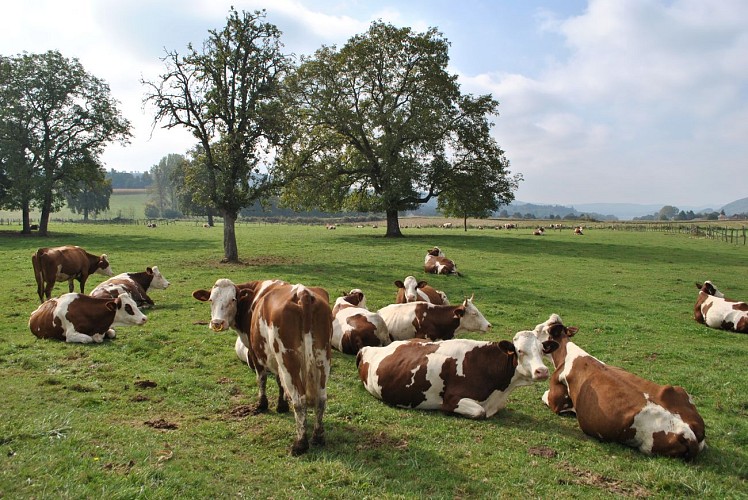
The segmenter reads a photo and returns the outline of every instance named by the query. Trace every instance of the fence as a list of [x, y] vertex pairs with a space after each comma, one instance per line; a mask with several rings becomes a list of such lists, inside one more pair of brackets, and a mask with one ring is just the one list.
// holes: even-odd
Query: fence
[[748, 230], [746, 226], [736, 227], [732, 227], [713, 225], [709, 225], [662, 223], [623, 223], [610, 226], [611, 229], [633, 231], [653, 231], [670, 233], [685, 234], [694, 237], [701, 237], [726, 242], [737, 245], [740, 244], [746, 245], [748, 238]]

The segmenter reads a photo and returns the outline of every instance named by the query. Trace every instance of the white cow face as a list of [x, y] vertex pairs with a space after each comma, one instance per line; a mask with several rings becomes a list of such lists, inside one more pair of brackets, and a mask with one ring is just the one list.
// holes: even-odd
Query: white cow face
[[128, 292], [117, 297], [113, 301], [117, 308], [112, 326], [135, 325], [142, 325], [146, 323], [147, 318], [139, 309], [136, 303]]
[[210, 291], [202, 290], [197, 290], [192, 293], [193, 297], [199, 301], [211, 301], [211, 320], [209, 326], [210, 329], [216, 332], [220, 332], [235, 326], [235, 320], [237, 311], [238, 297], [238, 290], [235, 284], [229, 279], [218, 279]]
[[417, 292], [418, 286], [418, 282], [414, 276], [407, 276], [403, 282], [403, 287], [405, 291], [405, 296], [406, 302], [414, 302], [419, 300]]
[[96, 273], [111, 277], [113, 276], [113, 272], [107, 256], [106, 254], [102, 254], [99, 259], [99, 262], [95, 272]]
[[151, 269], [153, 277], [149, 288], [158, 289], [165, 289], [171, 284], [160, 272], [157, 266], [155, 266]]
[[559, 344], [553, 340], [549, 340], [541, 343], [533, 331], [521, 331], [516, 334], [513, 339], [514, 353], [517, 357], [517, 363], [516, 372], [520, 374], [523, 378], [534, 381], [546, 380], [549, 376], [549, 371], [543, 362], [543, 354], [549, 354], [558, 348]]
[[473, 332], [479, 331], [480, 332], [487, 332], [492, 326], [473, 303], [472, 298], [468, 298], [463, 302], [464, 314], [460, 322], [459, 330]]

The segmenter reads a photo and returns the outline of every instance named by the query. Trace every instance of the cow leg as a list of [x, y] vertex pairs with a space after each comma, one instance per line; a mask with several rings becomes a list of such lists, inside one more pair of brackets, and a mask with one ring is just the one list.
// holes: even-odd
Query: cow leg
[[[68, 280], [69, 288], [69, 292], [72, 293], [74, 292], [74, 285], [73, 278], [71, 278]], [[82, 288], [81, 286], [81, 293], [83, 293]]]
[[277, 382], [279, 393], [277, 404], [277, 413], [287, 413], [289, 410], [289, 406], [288, 401], [286, 397], [285, 392], [279, 378], [277, 378]]
[[54, 279], [53, 281], [47, 283], [44, 289], [44, 294], [47, 300], [51, 298], [52, 291], [54, 287], [55, 283]]
[[550, 383], [550, 389], [545, 392], [542, 397], [542, 401], [556, 414], [561, 414], [565, 413], [574, 414], [575, 410], [571, 399], [568, 392], [568, 388], [562, 383], [557, 380], [552, 379]]
[[309, 448], [309, 444], [306, 432], [306, 410], [305, 397], [297, 396], [292, 398], [292, 401], [296, 426], [296, 439], [292, 447], [291, 452], [292, 456], [298, 456], [306, 452]]
[[257, 372], [257, 379], [259, 394], [259, 400], [257, 404], [252, 411], [253, 414], [265, 413], [268, 409], [268, 401], [266, 393], [266, 386], [268, 373], [265, 369]]
[[108, 329], [105, 335], [106, 337], [111, 339], [116, 337], [116, 333], [114, 329], [113, 328], [109, 328], [111, 329]]
[[315, 410], [315, 424], [312, 436], [312, 444], [317, 445], [325, 445], [325, 437], [323, 423], [323, 417], [326, 407], [326, 390], [322, 389], [320, 392], [317, 400], [317, 404]]
[[105, 334], [99, 333], [92, 335], [92, 338], [95, 343], [102, 343], [105, 336]]
[[74, 330], [69, 331], [65, 332], [65, 341], [69, 343], [91, 343], [95, 340], [91, 336], [78, 332]]
[[454, 413], [470, 418], [477, 419], [482, 419], [486, 417], [485, 409], [475, 400], [467, 398], [461, 398], [454, 409]]

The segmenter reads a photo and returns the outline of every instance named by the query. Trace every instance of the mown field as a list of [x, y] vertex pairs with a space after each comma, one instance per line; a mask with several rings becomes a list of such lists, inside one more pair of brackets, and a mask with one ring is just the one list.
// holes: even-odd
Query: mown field
[[[222, 265], [222, 228], [205, 229], [190, 222], [149, 229], [141, 226], [51, 224], [51, 238], [25, 237], [0, 227], [0, 268], [7, 286], [0, 298], [0, 409], [0, 498], [504, 498], [652, 497], [745, 498], [748, 492], [748, 336], [709, 329], [692, 320], [697, 281], [710, 279], [729, 297], [748, 299], [748, 247], [672, 234], [589, 229], [583, 237], [557, 230], [535, 238], [529, 230], [504, 231], [405, 229], [406, 239], [386, 240], [382, 228], [370, 228], [243, 224], [236, 228], [242, 265]], [[690, 392], [706, 423], [708, 448], [694, 463], [646, 456], [620, 445], [601, 443], [582, 434], [573, 418], [555, 416], [539, 401], [547, 382], [514, 391], [507, 408], [491, 419], [481, 421], [387, 406], [369, 395], [358, 380], [354, 358], [334, 352], [326, 417], [327, 444], [297, 458], [289, 456], [294, 426], [292, 414], [247, 415], [248, 406], [256, 401], [256, 379], [233, 353], [235, 335], [208, 331], [209, 306], [190, 297], [193, 289], [210, 287], [217, 278], [226, 277], [238, 282], [271, 277], [325, 287], [333, 297], [358, 286], [367, 294], [370, 309], [380, 308], [395, 299], [394, 281], [410, 274], [426, 279], [456, 302], [474, 293], [476, 304], [495, 327], [487, 334], [467, 334], [469, 338], [510, 339], [518, 330], [531, 329], [554, 312], [580, 329], [575, 342], [600, 359], [660, 383], [680, 385]], [[117, 338], [94, 346], [37, 340], [27, 328], [28, 317], [38, 304], [29, 256], [37, 247], [76, 243], [95, 253], [108, 253], [114, 272], [139, 271], [156, 264], [173, 285], [151, 294], [156, 303], [144, 327], [119, 328]], [[463, 278], [423, 275], [422, 266], [426, 249], [438, 244], [465, 274]], [[277, 386], [268, 383], [272, 410]], [[89, 282], [89, 290], [104, 278], [96, 274]]]

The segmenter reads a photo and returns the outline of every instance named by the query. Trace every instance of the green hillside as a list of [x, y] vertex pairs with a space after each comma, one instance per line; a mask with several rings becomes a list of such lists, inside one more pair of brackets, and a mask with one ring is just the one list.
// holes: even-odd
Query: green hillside
[[[149, 196], [145, 189], [124, 189], [122, 190], [115, 190], [110, 198], [110, 210], [100, 213], [97, 217], [92, 216], [88, 217], [93, 220], [102, 219], [106, 220], [115, 218], [136, 219], [140, 219], [145, 218], [144, 212], [144, 208]], [[73, 213], [66, 205], [63, 209], [52, 214], [51, 220], [72, 220], [76, 221], [83, 220], [83, 215]], [[20, 221], [21, 217], [21, 211], [14, 211], [0, 210], [0, 218], [6, 224], [8, 220], [12, 221]], [[40, 215], [38, 210], [33, 210], [31, 214], [32, 221], [38, 221]]]

